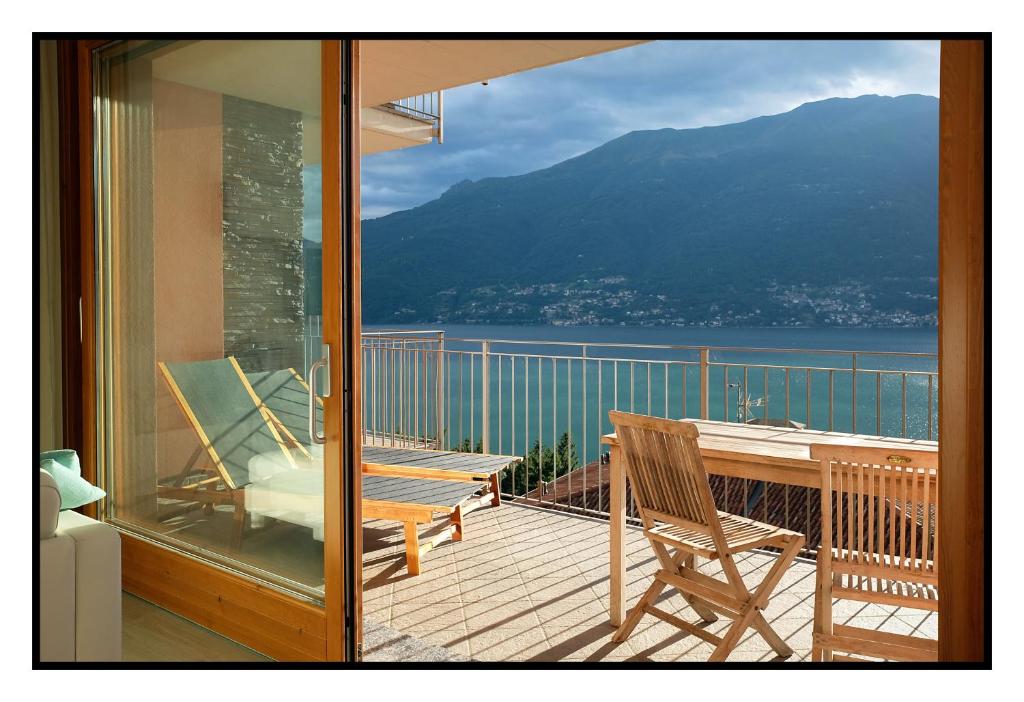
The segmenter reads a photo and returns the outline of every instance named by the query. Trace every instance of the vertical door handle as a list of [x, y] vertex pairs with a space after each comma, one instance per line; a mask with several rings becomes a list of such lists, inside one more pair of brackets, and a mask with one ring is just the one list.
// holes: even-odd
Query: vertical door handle
[[311, 366], [309, 370], [309, 408], [308, 427], [311, 440], [316, 444], [326, 444], [326, 436], [317, 433], [316, 420], [316, 413], [318, 397], [316, 387], [318, 372], [321, 368], [327, 368], [327, 359], [322, 358], [315, 361]]

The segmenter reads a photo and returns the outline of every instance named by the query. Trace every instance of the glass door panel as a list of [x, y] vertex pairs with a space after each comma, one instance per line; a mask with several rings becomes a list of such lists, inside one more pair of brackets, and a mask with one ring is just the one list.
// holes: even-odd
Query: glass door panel
[[[310, 436], [308, 371], [320, 354], [322, 322], [321, 191], [321, 45], [319, 41], [125, 41], [98, 54], [94, 63], [96, 127], [99, 459], [109, 496], [106, 516], [120, 526], [253, 575], [320, 604], [324, 595], [323, 453]], [[323, 422], [320, 405], [313, 420]]]

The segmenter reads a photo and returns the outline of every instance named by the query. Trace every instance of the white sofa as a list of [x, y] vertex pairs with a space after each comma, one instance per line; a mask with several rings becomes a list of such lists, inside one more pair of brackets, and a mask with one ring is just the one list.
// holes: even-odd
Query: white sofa
[[60, 496], [53, 478], [46, 471], [40, 470], [39, 485], [39, 611], [40, 661], [119, 661], [121, 657], [121, 591], [120, 536], [115, 528], [72, 511], [60, 512]]

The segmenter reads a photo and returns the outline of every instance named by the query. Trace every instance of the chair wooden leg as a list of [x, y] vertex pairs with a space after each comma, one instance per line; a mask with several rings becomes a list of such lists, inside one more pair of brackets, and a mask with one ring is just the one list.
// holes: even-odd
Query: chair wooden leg
[[775, 564], [753, 593], [748, 590], [744, 584], [731, 554], [723, 555], [720, 560], [727, 578], [734, 588], [738, 597], [748, 602], [728, 630], [709, 660], [714, 661], [723, 661], [738, 643], [740, 637], [746, 629], [752, 627], [762, 635], [773, 649], [781, 656], [792, 656], [792, 650], [770, 626], [760, 611], [768, 602], [775, 588], [803, 545], [805, 539], [801, 537], [791, 541], [777, 558]]
[[816, 567], [816, 577], [815, 604], [812, 647], [812, 661], [833, 661], [832, 650], [823, 648], [820, 644], [818, 639], [822, 636], [830, 636], [833, 632], [832, 607], [832, 579], [829, 565], [827, 564], [825, 551], [819, 551]]
[[407, 520], [404, 525], [407, 567], [408, 575], [415, 576], [420, 574], [420, 551], [417, 526], [416, 522]]
[[[706, 606], [696, 597], [688, 593], [681, 593], [687, 603], [691, 606], [704, 622], [711, 623], [718, 621], [718, 615]], [[687, 554], [682, 562], [684, 567], [692, 570], [696, 570], [695, 556], [692, 554]]]
[[786, 658], [793, 654], [793, 650], [769, 624], [759, 610], [752, 621], [752, 625], [755, 629], [769, 644], [778, 656]]
[[740, 637], [751, 625], [758, 612], [752, 603], [748, 603], [730, 626], [722, 639], [709, 658], [709, 662], [720, 662], [725, 660], [739, 642]]
[[640, 599], [637, 604], [628, 614], [627, 618], [612, 636], [612, 641], [618, 643], [624, 642], [632, 632], [643, 616], [648, 605], [652, 604], [667, 584], [659, 579], [656, 579]]

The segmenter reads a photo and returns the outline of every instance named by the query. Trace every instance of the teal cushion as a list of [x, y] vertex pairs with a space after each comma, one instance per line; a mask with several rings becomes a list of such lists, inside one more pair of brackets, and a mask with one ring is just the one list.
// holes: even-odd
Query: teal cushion
[[50, 458], [40, 461], [40, 468], [50, 474], [56, 483], [61, 499], [61, 511], [73, 509], [96, 501], [106, 496], [106, 492], [77, 475], [73, 470]]
[[67, 449], [60, 449], [56, 450], [46, 451], [40, 453], [40, 461], [49, 459], [72, 471], [76, 475], [81, 476], [81, 468], [79, 458], [75, 450]]

